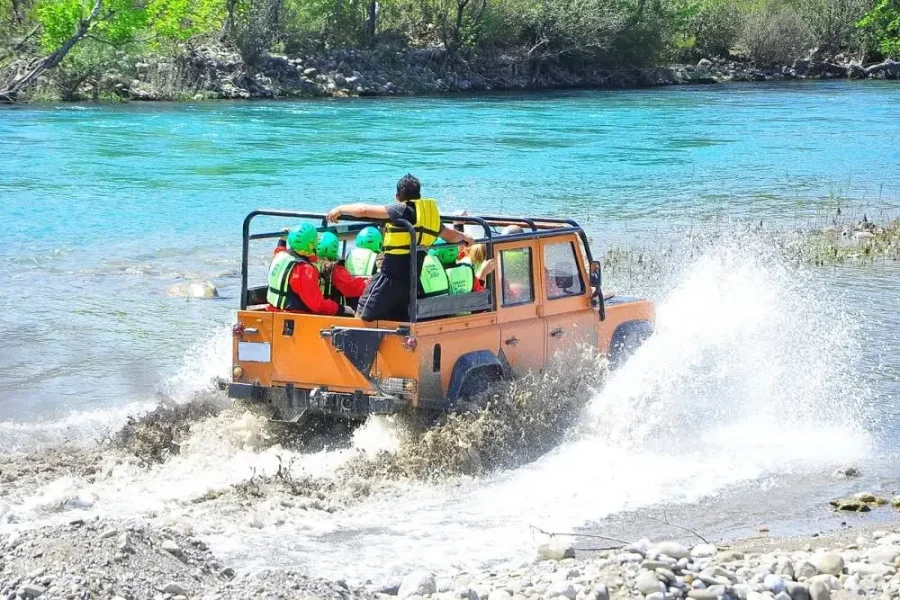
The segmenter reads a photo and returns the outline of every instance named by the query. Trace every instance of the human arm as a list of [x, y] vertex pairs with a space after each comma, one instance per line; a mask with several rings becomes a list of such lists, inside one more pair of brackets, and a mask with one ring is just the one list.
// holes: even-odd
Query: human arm
[[310, 311], [315, 314], [330, 316], [337, 315], [341, 308], [337, 303], [324, 297], [319, 286], [319, 273], [315, 266], [308, 264], [298, 264], [291, 275], [290, 282], [291, 289], [295, 292]]
[[488, 275], [494, 272], [496, 268], [496, 259], [492, 258], [483, 261], [478, 267], [476, 271], [476, 276], [479, 280], [484, 281]]
[[449, 243], [461, 243], [467, 246], [474, 244], [474, 239], [464, 232], [458, 231], [443, 223], [440, 233], [440, 238]]
[[330, 210], [326, 215], [326, 220], [332, 223], [337, 222], [342, 215], [364, 218], [386, 220], [390, 219], [386, 206], [361, 203], [355, 203], [353, 204], [339, 205]]
[[349, 298], [359, 298], [363, 293], [369, 280], [367, 277], [353, 277], [346, 268], [340, 265], [336, 265], [333, 270], [332, 279], [332, 283], [342, 296]]

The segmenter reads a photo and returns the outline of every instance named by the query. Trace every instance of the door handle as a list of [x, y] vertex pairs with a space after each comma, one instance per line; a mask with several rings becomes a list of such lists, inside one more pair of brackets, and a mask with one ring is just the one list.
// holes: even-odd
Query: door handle
[[550, 337], [556, 338], [561, 337], [564, 333], [564, 329], [562, 328], [558, 328], [553, 330], [549, 333]]
[[515, 337], [511, 337], [513, 338], [506, 339], [504, 343], [509, 346], [513, 346], [517, 345], [520, 341]]

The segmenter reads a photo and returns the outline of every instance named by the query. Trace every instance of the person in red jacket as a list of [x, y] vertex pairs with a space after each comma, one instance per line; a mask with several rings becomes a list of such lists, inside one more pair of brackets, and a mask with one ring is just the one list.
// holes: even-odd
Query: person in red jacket
[[306, 313], [331, 316], [339, 314], [343, 309], [338, 303], [324, 296], [320, 280], [320, 273], [315, 263], [315, 249], [317, 234], [315, 227], [307, 223], [290, 231], [286, 240], [280, 240], [275, 250], [268, 277], [267, 310]]
[[359, 299], [368, 284], [369, 277], [353, 276], [346, 267], [343, 260], [339, 260], [340, 250], [340, 241], [334, 233], [326, 231], [319, 236], [316, 246], [317, 267], [320, 273], [320, 282], [324, 296], [342, 305], [355, 309]]

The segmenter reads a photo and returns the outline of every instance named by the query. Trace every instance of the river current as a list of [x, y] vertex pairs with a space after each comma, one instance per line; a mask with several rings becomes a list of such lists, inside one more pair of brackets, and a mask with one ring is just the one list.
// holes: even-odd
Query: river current
[[[119, 463], [99, 482], [68, 477], [0, 499], [0, 530], [68, 519], [75, 513], [186, 521], [241, 568], [298, 563], [315, 573], [363, 579], [420, 566], [443, 570], [530, 557], [535, 527], [560, 531], [591, 527], [636, 537], [660, 528], [652, 519], [666, 511], [716, 537], [748, 534], [765, 522], [774, 532], [808, 531], [840, 524], [823, 506], [833, 496], [865, 486], [884, 493], [899, 492], [900, 266], [884, 263], [814, 268], [784, 263], [766, 232], [827, 225], [834, 218], [890, 219], [900, 211], [900, 85], [877, 82], [818, 82], [520, 95], [299, 102], [24, 106], [0, 110], [0, 220], [0, 264], [6, 277], [0, 296], [0, 453], [37, 452], [64, 442], [89, 444], [164, 397], [182, 402], [229, 368], [230, 325], [237, 304], [241, 219], [259, 207], [323, 211], [340, 202], [390, 202], [396, 178], [411, 170], [447, 211], [571, 216], [584, 224], [597, 255], [612, 247], [638, 247], [667, 256], [663, 275], [649, 279], [612, 276], [614, 291], [646, 294], [659, 305], [659, 332], [590, 400], [583, 428], [538, 462], [488, 477], [440, 483], [409, 482], [329, 514], [262, 503], [249, 514], [238, 505], [208, 509], [194, 499], [275, 467], [290, 454], [307, 473], [326, 476], [356, 451], [391, 447], [397, 436], [390, 423], [374, 422], [358, 433], [354, 449], [308, 455], [247, 445], [260, 425], [250, 420], [204, 422], [178, 456], [151, 468]], [[201, 301], [172, 294], [171, 287], [197, 280], [214, 282], [221, 298]], [[863, 470], [862, 481], [837, 482], [831, 472], [851, 464]], [[718, 240], [695, 252], [684, 251], [687, 236], [700, 232]], [[266, 250], [259, 247], [255, 266], [264, 270]]]

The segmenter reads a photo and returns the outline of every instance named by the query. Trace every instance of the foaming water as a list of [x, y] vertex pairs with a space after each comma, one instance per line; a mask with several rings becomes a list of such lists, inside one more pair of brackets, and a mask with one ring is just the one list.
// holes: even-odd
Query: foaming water
[[156, 392], [141, 399], [135, 399], [116, 406], [84, 410], [72, 410], [59, 417], [28, 422], [5, 420], [0, 421], [0, 452], [35, 452], [41, 448], [65, 443], [92, 444], [107, 438], [121, 428], [129, 418], [148, 412], [163, 402], [183, 403], [192, 400], [199, 394], [211, 393], [213, 378], [226, 376], [230, 362], [231, 342], [230, 331], [222, 327], [207, 340], [197, 345], [188, 352], [181, 366], [173, 376], [161, 382]]
[[843, 427], [848, 434], [861, 433], [869, 392], [858, 363], [861, 342], [856, 317], [842, 301], [807, 272], [786, 267], [758, 239], [741, 249], [729, 245], [709, 251], [681, 272], [679, 285], [658, 308], [657, 334], [611, 380], [592, 406], [595, 427], [615, 443], [642, 445], [694, 439], [697, 434], [746, 421], [762, 432], [787, 428]]
[[[676, 504], [690, 507], [702, 499], [725, 494], [735, 486], [757, 486], [783, 494], [801, 494], [797, 501], [819, 501], [815, 493], [777, 488], [785, 477], [816, 478], [838, 465], [865, 458], [874, 444], [867, 433], [869, 396], [858, 366], [859, 332], [846, 308], [809, 274], [781, 264], [763, 245], [744, 241], [739, 245], [721, 244], [679, 268], [678, 284], [659, 301], [657, 333], [589, 399], [583, 420], [556, 449], [528, 465], [482, 477], [453, 476], [440, 481], [399, 479], [360, 481], [337, 475], [352, 461], [400, 452], [411, 439], [403, 425], [392, 419], [374, 419], [355, 432], [351, 448], [305, 453], [276, 444], [261, 418], [230, 410], [194, 425], [179, 454], [150, 467], [111, 453], [102, 476], [92, 483], [71, 476], [23, 493], [8, 512], [11, 525], [67, 519], [74, 513], [145, 517], [169, 524], [186, 524], [211, 541], [215, 551], [245, 570], [270, 566], [299, 566], [312, 573], [361, 580], [422, 567], [443, 571], [530, 559], [536, 542], [533, 526], [554, 531], [572, 530], [617, 514]], [[171, 382], [172, 389], [195, 390], [227, 366], [228, 332], [223, 332], [186, 360], [186, 366]], [[315, 481], [308, 495], [267, 484], [279, 471], [287, 481]]]

